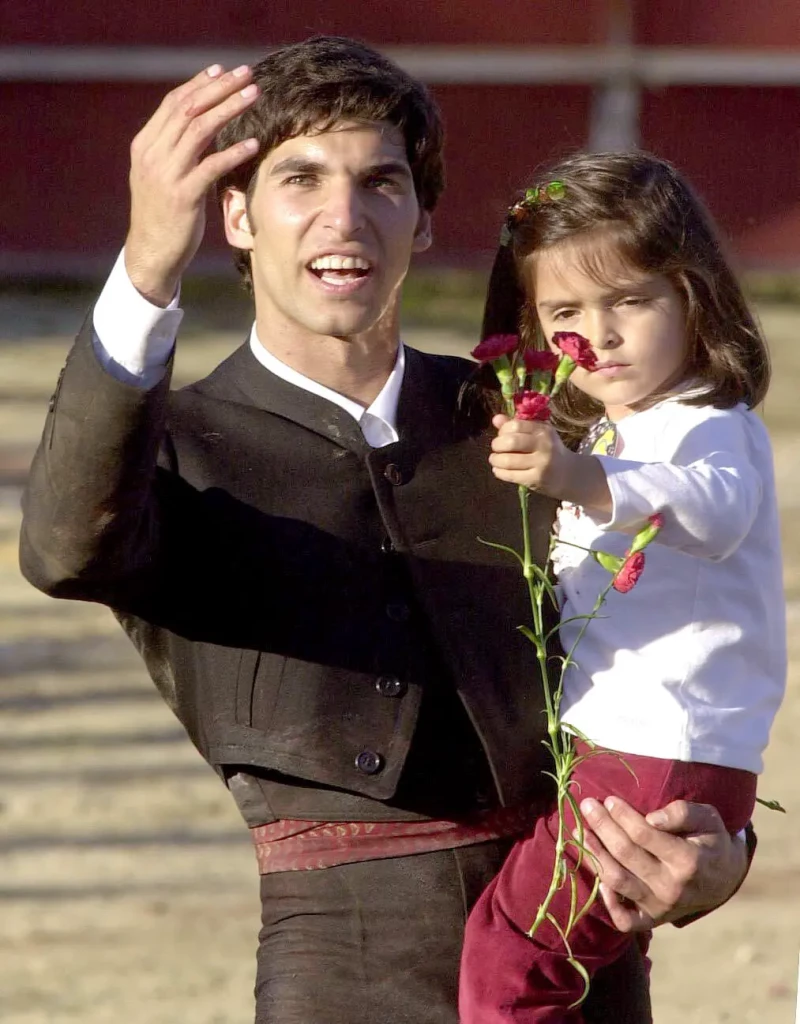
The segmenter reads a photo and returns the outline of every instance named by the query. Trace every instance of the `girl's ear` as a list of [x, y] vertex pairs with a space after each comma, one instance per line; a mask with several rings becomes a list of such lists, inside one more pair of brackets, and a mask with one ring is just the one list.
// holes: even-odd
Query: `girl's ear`
[[222, 201], [223, 220], [226, 239], [230, 245], [237, 248], [248, 250], [253, 249], [253, 234], [247, 209], [247, 202], [245, 193], [237, 189], [228, 189], [224, 194]]
[[431, 212], [422, 209], [420, 212], [412, 246], [412, 252], [423, 252], [430, 248], [432, 241], [432, 221]]

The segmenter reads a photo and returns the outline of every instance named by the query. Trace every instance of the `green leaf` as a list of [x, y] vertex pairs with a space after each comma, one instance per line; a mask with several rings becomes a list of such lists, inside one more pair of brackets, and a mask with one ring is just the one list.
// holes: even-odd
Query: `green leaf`
[[577, 972], [582, 978], [584, 985], [584, 989], [582, 995], [568, 1007], [569, 1010], [579, 1007], [585, 1000], [589, 993], [590, 987], [590, 979], [586, 968], [577, 960], [571, 956], [566, 960]]
[[767, 800], [757, 797], [756, 798], [756, 802], [769, 809], [775, 811], [785, 814], [787, 813], [785, 808], [776, 800]]
[[589, 910], [596, 900], [599, 890], [600, 880], [599, 876], [595, 876], [592, 890], [583, 906], [578, 913], [575, 919], [573, 926], [576, 925]]
[[587, 621], [596, 617], [600, 618], [605, 616], [595, 616], [587, 614], [579, 614], [562, 620], [559, 624], [551, 629], [545, 636], [545, 642], [548, 642], [560, 629], [562, 625], [577, 621]]
[[565, 933], [555, 917], [550, 911], [546, 915], [546, 919], [551, 923], [558, 933], [567, 948], [568, 946]]
[[596, 746], [595, 742], [589, 738], [579, 729], [573, 725], [569, 724], [565, 728], [567, 732], [579, 740], [589, 745], [590, 747], [595, 748]]
[[607, 552], [593, 549], [590, 553], [596, 562], [614, 576], [619, 572], [624, 564], [625, 559]]
[[485, 539], [478, 537], [478, 541], [488, 547], [499, 550], [511, 555], [519, 562], [520, 566], [524, 566], [524, 562], [522, 557], [517, 551], [510, 547], [505, 545], [485, 540]]
[[544, 649], [540, 640], [533, 631], [528, 626], [522, 625], [515, 627], [536, 647], [537, 651]]
[[645, 526], [636, 533], [628, 550], [628, 554], [632, 555], [644, 549], [655, 539], [661, 528], [648, 522]]

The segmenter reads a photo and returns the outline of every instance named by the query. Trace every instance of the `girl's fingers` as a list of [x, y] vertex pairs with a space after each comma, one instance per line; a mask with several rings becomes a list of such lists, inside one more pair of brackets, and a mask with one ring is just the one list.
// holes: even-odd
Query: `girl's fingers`
[[540, 451], [547, 451], [550, 447], [547, 435], [542, 436], [535, 433], [500, 433], [492, 441], [491, 447], [493, 452], [526, 452], [530, 454]]
[[531, 453], [503, 452], [493, 452], [489, 457], [489, 461], [491, 465], [497, 468], [522, 471], [523, 470], [534, 470], [536, 465], [537, 460], [532, 457]]

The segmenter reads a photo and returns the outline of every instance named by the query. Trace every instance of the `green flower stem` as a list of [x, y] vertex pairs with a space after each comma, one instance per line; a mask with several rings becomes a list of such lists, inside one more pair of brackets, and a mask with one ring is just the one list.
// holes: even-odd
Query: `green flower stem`
[[[584, 980], [584, 990], [576, 1005], [583, 1002], [589, 990], [589, 977], [584, 967], [573, 958], [568, 938], [573, 927], [587, 911], [596, 897], [597, 881], [584, 905], [578, 906], [577, 873], [585, 857], [591, 855], [584, 842], [584, 830], [576, 800], [570, 789], [574, 766], [581, 759], [576, 756], [572, 735], [561, 727], [560, 710], [565, 674], [574, 659], [574, 653], [592, 618], [596, 617], [611, 588], [613, 579], [599, 596], [591, 613], [585, 619], [569, 652], [562, 657], [558, 685], [551, 691], [548, 667], [547, 645], [551, 633], [545, 631], [543, 606], [546, 595], [556, 605], [555, 594], [545, 574], [550, 563], [553, 548], [558, 539], [552, 536], [544, 569], [538, 567], [533, 561], [529, 515], [530, 489], [520, 484], [518, 494], [522, 525], [522, 556], [512, 550], [520, 562], [529, 595], [533, 628], [520, 627], [525, 636], [535, 645], [543, 691], [548, 739], [543, 742], [552, 755], [553, 772], [549, 773], [556, 782], [558, 822], [553, 870], [547, 894], [537, 910], [536, 918], [528, 932], [532, 938], [542, 922], [548, 919], [561, 936], [569, 961]], [[505, 412], [511, 418], [515, 416], [514, 393], [514, 378], [507, 356], [492, 363], [500, 384]], [[570, 908], [567, 920], [563, 926], [549, 911], [555, 895], [564, 884], [570, 885]], [[576, 836], [567, 835], [567, 808], [572, 809], [576, 824]], [[570, 845], [577, 849], [577, 864], [572, 868], [567, 857], [567, 850]], [[553, 393], [561, 383], [557, 378]], [[562, 368], [562, 381], [567, 375]]]
[[[551, 739], [547, 745], [553, 757], [557, 796], [558, 825], [552, 874], [548, 891], [538, 909], [536, 917], [527, 934], [532, 938], [544, 920], [550, 920], [557, 928], [569, 950], [567, 939], [573, 927], [588, 909], [596, 897], [597, 881], [585, 903], [579, 909], [575, 874], [585, 856], [592, 856], [585, 845], [583, 824], [577, 808], [577, 803], [571, 791], [571, 778], [577, 760], [571, 735], [562, 728], [560, 720], [560, 707], [566, 670], [574, 660], [574, 653], [583, 637], [590, 621], [598, 615], [613, 585], [611, 580], [598, 597], [591, 612], [584, 621], [569, 651], [563, 658], [557, 687], [551, 697], [547, 670], [545, 644], [543, 640], [541, 605], [544, 588], [538, 579], [530, 592], [536, 642], [544, 693], [548, 735]], [[551, 917], [550, 908], [554, 896], [568, 880], [570, 884], [570, 910], [567, 923], [563, 928]], [[568, 837], [566, 833], [566, 811], [568, 807], [572, 809], [576, 824], [576, 838]], [[566, 854], [568, 845], [574, 845], [578, 852], [578, 862], [574, 870], [570, 867]], [[576, 968], [584, 979], [584, 991], [578, 1003], [585, 999], [589, 989], [588, 977], [576, 962]]]

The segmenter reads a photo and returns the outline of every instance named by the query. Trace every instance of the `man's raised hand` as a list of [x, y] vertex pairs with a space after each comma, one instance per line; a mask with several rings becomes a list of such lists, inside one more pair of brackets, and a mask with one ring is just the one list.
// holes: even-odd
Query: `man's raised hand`
[[197, 251], [205, 231], [207, 194], [211, 186], [224, 175], [254, 156], [259, 144], [253, 137], [220, 152], [203, 155], [219, 130], [253, 103], [259, 92], [249, 67], [243, 66], [226, 73], [216, 64], [170, 92], [131, 143], [131, 221], [125, 245], [125, 262], [128, 275], [139, 292], [156, 305], [166, 306], [174, 296], [182, 275]]

